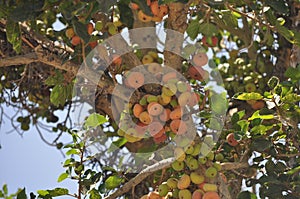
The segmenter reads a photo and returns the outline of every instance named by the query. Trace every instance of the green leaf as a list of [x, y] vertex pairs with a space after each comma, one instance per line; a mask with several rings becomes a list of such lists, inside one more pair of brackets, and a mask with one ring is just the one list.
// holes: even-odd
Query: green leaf
[[292, 175], [295, 174], [295, 173], [300, 171], [300, 166], [298, 166], [292, 169], [287, 172], [288, 175]]
[[17, 197], [17, 199], [27, 199], [27, 197], [26, 192], [24, 187], [22, 190], [18, 192]]
[[236, 123], [243, 118], [245, 114], [245, 110], [244, 110], [234, 113], [231, 119], [231, 121], [233, 124]]
[[86, 119], [85, 124], [86, 129], [87, 127], [91, 127], [93, 128], [105, 123], [106, 121], [107, 123], [107, 120], [105, 116], [95, 113], [92, 114]]
[[238, 21], [236, 16], [237, 15], [230, 11], [225, 11], [223, 12], [222, 13], [223, 22], [228, 26], [232, 28], [238, 27]]
[[119, 148], [126, 144], [127, 142], [127, 140], [123, 137], [122, 137], [117, 140], [111, 143], [113, 144]]
[[275, 118], [273, 117], [275, 116], [271, 114], [265, 115], [260, 115], [260, 110], [259, 110], [255, 112], [254, 112], [252, 116], [249, 118], [247, 119], [251, 121], [252, 120], [257, 119], [255, 118], [263, 119], [267, 120]]
[[215, 36], [213, 35], [218, 34], [218, 29], [214, 24], [210, 23], [203, 23], [199, 25], [199, 32], [203, 34], [208, 37]]
[[267, 83], [270, 88], [270, 89], [274, 89], [279, 83], [279, 78], [275, 76], [272, 76], [268, 81]]
[[300, 70], [296, 68], [290, 67], [285, 71], [285, 74], [284, 74], [287, 78], [291, 78], [293, 80], [298, 80], [296, 81], [300, 80]]
[[58, 177], [57, 182], [61, 182], [67, 178], [68, 178], [69, 174], [65, 173], [63, 173]]
[[300, 46], [300, 33], [294, 30], [292, 30], [294, 34], [294, 44]]
[[42, 9], [44, 5], [44, 1], [38, 0], [21, 0], [23, 1], [19, 1], [19, 2], [15, 8], [10, 12], [10, 16], [9, 17], [16, 22], [22, 22], [29, 19], [32, 19], [37, 16], [38, 13], [37, 12], [42, 10]]
[[94, 187], [93, 189], [89, 191], [90, 197], [88, 198], [93, 199], [101, 199], [101, 195], [99, 194], [99, 190], [98, 192]]
[[4, 184], [2, 188], [4, 194], [7, 195], [8, 193], [8, 191], [7, 184]]
[[54, 197], [66, 195], [69, 193], [68, 189], [62, 188], [56, 188], [52, 190], [46, 190], [48, 191], [50, 196]]
[[105, 188], [108, 189], [113, 189], [119, 187], [122, 182], [123, 182], [123, 178], [122, 178], [118, 176], [114, 175], [115, 176], [110, 176], [105, 182]]
[[75, 161], [73, 158], [70, 158], [66, 160], [65, 161], [63, 165], [64, 167], [68, 166]]
[[266, 126], [264, 125], [260, 125], [252, 127], [251, 132], [257, 134], [265, 135], [267, 131], [273, 128], [273, 125]]
[[66, 154], [67, 155], [76, 155], [80, 154], [80, 151], [77, 149], [71, 149], [67, 151]]
[[6, 23], [6, 32], [7, 40], [13, 45], [13, 49], [18, 53], [22, 52], [21, 51], [22, 43], [21, 36], [21, 32], [19, 24], [9, 19], [8, 19]]
[[241, 131], [245, 133], [248, 131], [249, 123], [247, 120], [241, 120], [236, 123], [241, 127]]
[[0, 192], [0, 197], [3, 197], [4, 199], [4, 195], [1, 189]]
[[45, 80], [45, 84], [49, 86], [54, 86], [59, 84], [63, 84], [64, 82], [64, 77], [61, 71], [56, 71], [56, 74], [54, 76], [50, 76]]
[[275, 172], [280, 173], [284, 172], [287, 168], [287, 166], [282, 162], [277, 162], [275, 168]]
[[251, 149], [258, 152], [263, 152], [268, 149], [272, 146], [272, 143], [268, 140], [264, 138], [257, 138], [256, 140], [255, 138], [251, 144]]
[[249, 93], [246, 93], [238, 94], [232, 97], [236, 98], [234, 99], [243, 100], [259, 100], [263, 99], [263, 96], [261, 94], [253, 92]]
[[50, 193], [46, 190], [38, 190], [37, 193], [41, 196], [45, 196], [49, 194]]
[[117, 3], [117, 0], [108, 0], [110, 1], [106, 0], [97, 0], [97, 2], [98, 2], [100, 6], [99, 7], [99, 11], [102, 12], [103, 12], [108, 14], [111, 7], [112, 6]]
[[284, 97], [282, 99], [283, 102], [291, 103], [295, 103], [300, 101], [300, 95], [298, 95], [295, 93], [290, 93], [288, 94]]
[[69, 83], [71, 84], [67, 84], [65, 87], [65, 92], [66, 98], [67, 100], [71, 100], [74, 93], [72, 92], [74, 91], [73, 88], [73, 84]]
[[127, 0], [122, 0], [118, 3], [118, 7], [120, 11], [120, 21], [124, 24], [130, 29], [132, 29], [134, 20], [133, 17], [131, 9], [129, 8], [129, 4], [125, 1]]
[[65, 86], [61, 85], [58, 85], [54, 86], [51, 92], [50, 97], [50, 101], [53, 105], [57, 106], [66, 104], [65, 103], [66, 99]]
[[242, 191], [244, 192], [240, 192], [237, 197], [237, 199], [257, 199], [256, 195], [248, 191]]
[[227, 99], [222, 96], [218, 94], [215, 94], [211, 96], [210, 100], [211, 108], [213, 112], [218, 114], [221, 115], [225, 114], [228, 108], [228, 103]]
[[76, 20], [73, 20], [72, 22], [74, 31], [76, 34], [77, 35], [86, 43], [88, 43], [90, 38], [89, 33], [88, 35], [86, 24], [84, 24]]
[[281, 0], [267, 0], [264, 2], [275, 10], [282, 14], [288, 14], [289, 12], [289, 8], [285, 1]]
[[75, 10], [76, 10], [76, 6], [71, 2], [73, 1], [63, 1], [60, 3], [59, 10], [64, 18], [67, 20], [71, 20], [73, 18]]
[[268, 20], [268, 21], [271, 25], [275, 25], [277, 18], [274, 14], [273, 10], [269, 8], [268, 8], [266, 9], [265, 9], [264, 13]]
[[188, 26], [186, 31], [189, 37], [193, 40], [198, 36], [199, 30], [199, 25], [200, 25], [198, 20], [194, 20], [190, 22]]
[[277, 31], [286, 39], [290, 42], [293, 43], [294, 43], [294, 35], [293, 31], [290, 30], [284, 26], [282, 26], [277, 20], [275, 26]]

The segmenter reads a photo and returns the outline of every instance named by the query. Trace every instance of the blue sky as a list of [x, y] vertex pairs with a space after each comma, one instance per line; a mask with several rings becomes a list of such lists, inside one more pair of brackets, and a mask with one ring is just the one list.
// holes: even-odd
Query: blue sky
[[[76, 181], [72, 181], [68, 179], [60, 183], [56, 182], [58, 177], [64, 170], [62, 164], [65, 159], [60, 151], [59, 151], [54, 147], [50, 147], [43, 142], [34, 128], [24, 133], [22, 138], [16, 131], [9, 134], [5, 133], [11, 129], [8, 120], [3, 120], [0, 132], [1, 149], [0, 150], [0, 188], [5, 182], [8, 186], [9, 193], [15, 193], [20, 188], [26, 187], [26, 193], [35, 192], [41, 189], [51, 189], [57, 187], [64, 187], [69, 189], [71, 193], [76, 193]], [[6, 108], [4, 112], [12, 112], [10, 108]]]

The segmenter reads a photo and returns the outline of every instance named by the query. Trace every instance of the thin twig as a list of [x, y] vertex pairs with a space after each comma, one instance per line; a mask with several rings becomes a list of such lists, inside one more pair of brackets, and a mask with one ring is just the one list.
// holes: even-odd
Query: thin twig
[[234, 8], [229, 3], [225, 3], [225, 6], [230, 10], [246, 17], [256, 22], [261, 25], [265, 26], [271, 29], [271, 30], [275, 30], [275, 27], [269, 24], [267, 24], [263, 22], [260, 21], [259, 18], [256, 18], [249, 15]]
[[38, 125], [35, 125], [37, 131], [39, 135], [43, 142], [45, 142], [47, 145], [52, 146], [56, 146], [56, 145], [51, 143], [46, 140], [42, 134], [42, 133], [39, 128]]

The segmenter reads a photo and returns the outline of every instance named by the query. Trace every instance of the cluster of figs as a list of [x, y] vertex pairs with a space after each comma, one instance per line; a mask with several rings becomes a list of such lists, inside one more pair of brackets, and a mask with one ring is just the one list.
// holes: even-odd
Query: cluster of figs
[[142, 196], [141, 199], [164, 199], [168, 198], [181, 199], [220, 199], [220, 196], [218, 192], [217, 177], [219, 174], [226, 181], [226, 177], [221, 173], [222, 167], [220, 163], [225, 157], [220, 153], [215, 154], [214, 152], [210, 151], [214, 144], [213, 139], [208, 138], [201, 143], [195, 143], [193, 142], [189, 144], [177, 146], [174, 151], [174, 156], [176, 160], [172, 164], [170, 170], [172, 170], [171, 174], [166, 180], [156, 187], [154, 191], [150, 192], [146, 195]]
[[[122, 113], [119, 125], [118, 135], [126, 138], [128, 142], [134, 143], [143, 139], [152, 137], [155, 143], [162, 143], [176, 136], [186, 135], [190, 125], [194, 125], [189, 123], [191, 114], [199, 105], [202, 101], [203, 97], [203, 93], [195, 91], [187, 80], [177, 72], [161, 65], [160, 63], [155, 62], [158, 58], [157, 54], [150, 52], [143, 57], [142, 61], [145, 67], [146, 72], [140, 71], [129, 71], [124, 74], [124, 86], [138, 91], [147, 83], [147, 73], [152, 75], [160, 85], [157, 90], [157, 83], [154, 90], [147, 93], [139, 92], [139, 98], [130, 103], [129, 110]], [[194, 59], [196, 63], [200, 63], [200, 65], [190, 67], [187, 72], [193, 72], [190, 76], [192, 79], [203, 80], [203, 73], [198, 72], [197, 67], [201, 67], [200, 72], [205, 70], [201, 68], [206, 64], [208, 59], [201, 54], [196, 54]]]

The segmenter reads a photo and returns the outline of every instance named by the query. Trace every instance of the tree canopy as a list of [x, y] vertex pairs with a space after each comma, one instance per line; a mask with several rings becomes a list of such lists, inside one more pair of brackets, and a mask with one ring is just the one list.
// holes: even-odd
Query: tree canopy
[[[78, 193], [70, 193], [68, 189], [59, 186], [55, 189], [39, 190], [35, 193], [26, 193], [26, 185], [15, 194], [8, 193], [6, 184], [0, 191], [0, 198], [54, 198], [58, 196], [80, 198], [143, 198], [218, 199], [277, 198], [300, 199], [300, 136], [299, 128], [300, 110], [299, 106], [300, 56], [300, 2], [296, 0], [113, 0], [64, 0], [5, 0], [0, 2], [0, 119], [10, 120], [13, 131], [20, 134], [35, 128], [45, 143], [65, 153], [67, 157], [62, 166], [67, 170], [58, 177], [58, 183], [70, 177], [78, 186]], [[4, 111], [8, 105], [17, 111], [12, 117]], [[73, 143], [62, 143], [61, 135], [69, 135]], [[44, 138], [44, 133], [53, 133], [57, 135], [53, 141]]]

